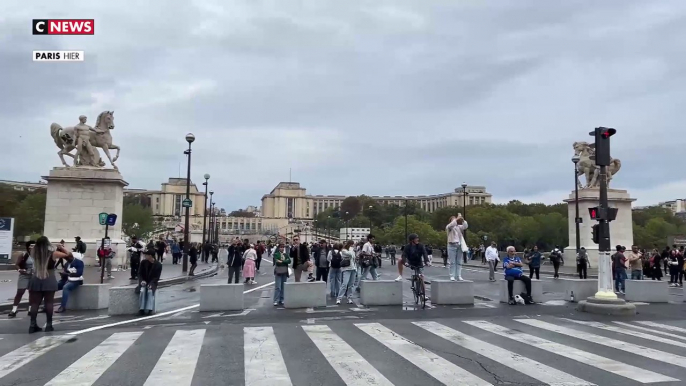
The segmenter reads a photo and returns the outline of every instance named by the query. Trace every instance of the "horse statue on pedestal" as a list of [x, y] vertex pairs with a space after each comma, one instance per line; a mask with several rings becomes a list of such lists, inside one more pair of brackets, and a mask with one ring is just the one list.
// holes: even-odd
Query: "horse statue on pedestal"
[[[50, 127], [51, 135], [60, 151], [57, 153], [65, 167], [70, 167], [65, 161], [64, 156], [66, 155], [74, 159], [73, 167], [84, 166], [104, 167], [105, 165], [98, 152], [95, 148], [101, 148], [104, 152], [114, 169], [118, 169], [114, 162], [116, 162], [120, 153], [120, 147], [112, 143], [112, 138], [109, 130], [114, 130], [114, 111], [104, 111], [98, 117], [94, 129], [85, 124], [86, 119], [85, 115], [80, 117], [80, 123], [73, 127], [62, 128], [58, 123], [52, 123]], [[109, 151], [116, 148], [117, 152], [114, 158], [112, 158]], [[76, 154], [70, 154], [73, 149], [77, 149]]]
[[[599, 179], [600, 167], [595, 164], [595, 145], [587, 142], [574, 142], [573, 147], [575, 155], [579, 155], [580, 159], [577, 165], [577, 186], [583, 189], [599, 187]], [[607, 184], [608, 188], [613, 177], [621, 168], [621, 160], [612, 157], [610, 164], [607, 168]], [[578, 177], [584, 174], [586, 181], [586, 186], [582, 185]]]

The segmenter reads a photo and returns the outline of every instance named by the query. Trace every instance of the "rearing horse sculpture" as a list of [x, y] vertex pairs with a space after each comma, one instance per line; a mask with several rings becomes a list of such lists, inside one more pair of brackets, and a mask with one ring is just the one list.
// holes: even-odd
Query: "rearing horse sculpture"
[[[586, 142], [574, 142], [573, 147], [576, 155], [580, 156], [580, 159], [577, 165], [578, 169], [577, 174], [577, 185], [583, 189], [590, 188], [595, 188], [599, 186], [599, 182], [598, 179], [600, 171], [600, 167], [595, 164], [595, 146]], [[612, 158], [607, 170], [607, 181], [608, 187], [613, 177], [621, 168], [621, 160], [614, 158]], [[581, 184], [578, 178], [579, 175], [584, 175], [586, 179], [586, 185], [584, 186]]]
[[[77, 136], [76, 130], [72, 127], [62, 128], [58, 123], [52, 123], [50, 127], [51, 134], [57, 146], [60, 150], [58, 154], [64, 166], [69, 167], [64, 158], [65, 155], [74, 158], [74, 166], [87, 164], [96, 165], [102, 167], [105, 165], [100, 158], [99, 154], [70, 154], [76, 147], [75, 140]], [[89, 130], [89, 136], [88, 141], [93, 148], [97, 147], [103, 150], [113, 168], [118, 169], [115, 163], [120, 155], [120, 147], [112, 143], [112, 138], [110, 132], [115, 127], [114, 122], [113, 111], [103, 111], [97, 118], [96, 124], [94, 128]], [[117, 152], [114, 158], [112, 158], [109, 151], [116, 148]], [[77, 156], [88, 160], [88, 162], [81, 162], [84, 160], [77, 160]]]

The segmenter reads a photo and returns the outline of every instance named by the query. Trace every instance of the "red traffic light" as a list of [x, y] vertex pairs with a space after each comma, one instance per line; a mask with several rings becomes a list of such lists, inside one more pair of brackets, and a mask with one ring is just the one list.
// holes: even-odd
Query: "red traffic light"
[[606, 139], [610, 137], [616, 133], [616, 129], [610, 128], [603, 128], [601, 134], [602, 138]]
[[590, 218], [593, 220], [596, 220], [598, 217], [598, 208], [596, 207], [592, 207], [588, 209], [589, 211]]

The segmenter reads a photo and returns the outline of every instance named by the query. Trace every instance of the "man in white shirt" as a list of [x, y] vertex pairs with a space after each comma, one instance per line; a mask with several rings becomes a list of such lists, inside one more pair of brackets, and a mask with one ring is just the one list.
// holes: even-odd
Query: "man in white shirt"
[[464, 230], [468, 228], [468, 224], [464, 219], [460, 213], [457, 217], [453, 216], [450, 218], [450, 222], [446, 227], [447, 236], [448, 242], [447, 247], [450, 264], [450, 280], [453, 281], [458, 280], [462, 281], [461, 273], [462, 265], [462, 260], [461, 255], [468, 249], [464, 236]]
[[495, 267], [497, 266], [499, 258], [499, 254], [496, 247], [496, 243], [494, 240], [486, 250], [486, 260], [489, 266], [489, 281], [495, 281]]
[[375, 241], [374, 235], [370, 234], [367, 237], [367, 241], [362, 248], [360, 257], [360, 261], [361, 273], [360, 280], [367, 280], [368, 273], [371, 272], [372, 280], [378, 280], [378, 275], [376, 269], [377, 261], [375, 255], [373, 242]]

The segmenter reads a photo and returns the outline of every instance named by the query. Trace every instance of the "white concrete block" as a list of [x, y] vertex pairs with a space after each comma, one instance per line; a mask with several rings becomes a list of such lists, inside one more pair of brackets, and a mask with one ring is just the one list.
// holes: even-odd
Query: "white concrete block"
[[[538, 303], [543, 301], [543, 285], [541, 280], [531, 279], [532, 284], [531, 295], [534, 301]], [[500, 302], [507, 303], [509, 299], [508, 298], [507, 280], [501, 278], [500, 283]], [[519, 280], [515, 280], [513, 287], [513, 296], [518, 295], [526, 291], [525, 286], [523, 282]]]
[[111, 287], [109, 290], [109, 298], [108, 315], [134, 315], [138, 313], [140, 304], [139, 301], [139, 296], [135, 292], [136, 286], [123, 286], [119, 287]]
[[598, 279], [584, 279], [562, 278], [559, 279], [556, 279], [552, 282], [560, 285], [564, 291], [565, 295], [564, 299], [569, 301], [571, 299], [572, 291], [574, 294], [574, 301], [576, 302], [587, 299], [587, 298], [595, 295], [598, 290]]
[[84, 310], [103, 309], [108, 308], [109, 302], [109, 292], [110, 284], [83, 284], [76, 289], [70, 292], [70, 293], [67, 305], [67, 309], [74, 310]]
[[403, 283], [399, 281], [389, 280], [362, 280], [360, 283], [360, 300], [363, 305], [370, 306], [399, 305], [403, 305]]
[[237, 284], [202, 284], [200, 287], [200, 302], [199, 311], [226, 311], [243, 310], [244, 304], [244, 286], [241, 282]]
[[430, 285], [431, 289], [431, 300], [432, 304], [447, 304], [451, 305], [456, 304], [474, 304], [474, 282], [466, 280], [461, 281], [439, 280], [433, 280]]
[[669, 300], [669, 289], [667, 281], [639, 280], [625, 280], [625, 300], [635, 302], [644, 302], [667, 303]]
[[318, 281], [314, 282], [286, 282], [284, 288], [284, 308], [302, 308], [321, 307], [326, 306], [326, 283], [322, 281]]

